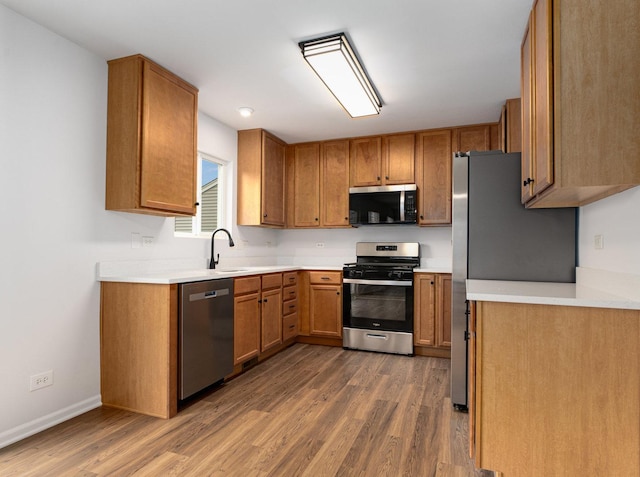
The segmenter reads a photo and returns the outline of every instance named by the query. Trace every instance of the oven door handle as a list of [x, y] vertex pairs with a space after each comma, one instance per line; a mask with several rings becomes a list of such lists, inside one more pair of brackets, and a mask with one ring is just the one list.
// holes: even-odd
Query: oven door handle
[[382, 280], [353, 279], [348, 278], [344, 278], [342, 283], [349, 284], [353, 284], [376, 285], [390, 286], [409, 287], [413, 287], [413, 281]]

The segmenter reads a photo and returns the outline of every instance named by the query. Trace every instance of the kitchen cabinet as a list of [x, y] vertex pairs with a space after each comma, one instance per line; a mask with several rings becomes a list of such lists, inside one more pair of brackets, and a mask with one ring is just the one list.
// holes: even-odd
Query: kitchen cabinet
[[415, 135], [411, 133], [399, 134], [373, 137], [355, 138], [350, 141], [350, 163], [351, 187], [405, 184], [415, 183], [414, 165], [415, 161]]
[[640, 468], [640, 339], [640, 311], [602, 308], [489, 302], [476, 302], [475, 339], [469, 353], [476, 364], [470, 368], [472, 413], [473, 445], [476, 466], [496, 471], [505, 477], [526, 475], [637, 475]]
[[295, 228], [334, 227], [349, 227], [349, 144], [347, 140], [333, 141], [297, 144], [289, 146], [287, 150], [287, 171], [290, 176], [288, 180], [289, 194], [289, 205], [293, 205], [288, 212], [288, 225]]
[[[448, 353], [451, 347], [451, 274], [416, 273], [414, 277], [414, 345], [421, 348], [426, 347], [448, 351], [444, 354], [438, 353], [436, 355], [450, 357]], [[429, 350], [422, 349], [415, 354], [428, 354]]]
[[640, 101], [634, 100], [638, 96], [637, 81], [640, 71], [636, 50], [628, 46], [640, 44], [637, 3], [632, 0], [610, 3], [600, 2], [585, 10], [579, 0], [535, 0], [521, 47], [522, 147], [522, 201], [529, 207], [571, 207], [584, 205], [640, 184], [640, 159], [636, 153], [640, 144], [636, 118], [640, 117]]
[[261, 306], [260, 300], [261, 284], [261, 280], [259, 276], [253, 276], [234, 279], [234, 366], [242, 363], [258, 356], [260, 352]]
[[340, 338], [342, 337], [342, 272], [314, 271], [309, 273], [310, 288], [309, 295], [309, 313], [310, 335]]
[[107, 148], [105, 209], [168, 216], [191, 216], [196, 214], [197, 151], [197, 89], [167, 70], [141, 55], [134, 56], [108, 61]]
[[238, 225], [248, 225], [274, 227], [284, 227], [285, 221], [285, 152], [286, 144], [273, 135], [261, 129], [238, 130], [237, 191], [237, 217]]
[[135, 283], [102, 282], [101, 287], [100, 339], [100, 376], [101, 396], [103, 405], [168, 419], [177, 413], [178, 388], [178, 284], [167, 285]]
[[287, 272], [283, 274], [283, 294], [282, 313], [283, 317], [282, 338], [283, 342], [296, 337], [298, 333], [298, 310], [297, 299], [298, 295], [297, 290], [297, 272]]
[[453, 161], [452, 140], [452, 129], [442, 129], [440, 130], [430, 130], [417, 133], [416, 159], [416, 171], [418, 194], [418, 225], [442, 225], [451, 224], [452, 159]]
[[521, 135], [522, 131], [521, 122], [521, 103], [520, 98], [513, 98], [506, 101], [502, 108], [500, 118], [498, 124], [498, 141], [496, 149], [501, 150], [506, 153], [518, 152], [522, 152], [522, 144]]
[[262, 275], [262, 286], [260, 298], [261, 310], [261, 351], [262, 353], [282, 343], [282, 273]]
[[472, 151], [487, 151], [491, 150], [492, 143], [491, 139], [492, 133], [490, 124], [479, 124], [481, 125], [476, 125], [457, 128], [454, 129], [454, 137], [455, 151], [465, 152]]

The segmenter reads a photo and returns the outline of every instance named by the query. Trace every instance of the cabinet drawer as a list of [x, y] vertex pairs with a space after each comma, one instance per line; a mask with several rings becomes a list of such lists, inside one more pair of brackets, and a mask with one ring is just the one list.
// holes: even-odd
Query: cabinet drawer
[[277, 273], [275, 274], [262, 275], [262, 289], [264, 290], [281, 287], [282, 285], [282, 273]]
[[298, 335], [298, 318], [297, 313], [292, 313], [294, 314], [286, 315], [283, 319], [283, 324], [282, 335], [283, 341], [289, 339]]
[[313, 271], [309, 273], [310, 283], [315, 284], [341, 284], [342, 276], [342, 272], [326, 271]]
[[295, 300], [297, 297], [297, 287], [295, 286], [288, 286], [290, 287], [285, 287], [283, 290], [283, 301], [291, 300]]
[[239, 295], [258, 292], [260, 291], [261, 281], [259, 276], [251, 276], [253, 277], [239, 278], [234, 278], [234, 295]]
[[293, 271], [295, 272], [287, 272], [283, 273], [283, 286], [289, 286], [296, 285], [297, 283], [297, 272]]
[[288, 300], [290, 301], [285, 301], [283, 304], [283, 309], [282, 314], [285, 315], [296, 313], [298, 308], [297, 300]]

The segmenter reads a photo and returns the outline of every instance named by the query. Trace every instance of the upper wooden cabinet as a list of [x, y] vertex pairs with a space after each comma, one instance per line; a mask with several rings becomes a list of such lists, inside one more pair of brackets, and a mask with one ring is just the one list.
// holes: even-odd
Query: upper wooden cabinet
[[417, 134], [416, 157], [416, 182], [418, 189], [418, 225], [445, 225], [451, 223], [452, 163], [452, 129], [446, 129], [425, 131]]
[[160, 66], [141, 55], [108, 61], [108, 92], [106, 182], [105, 209], [168, 216], [187, 216], [196, 214], [197, 148], [197, 89]]
[[288, 225], [296, 228], [331, 227], [349, 227], [349, 191], [349, 142], [345, 140], [332, 141], [297, 144], [288, 147], [287, 151], [288, 195]]
[[350, 182], [352, 187], [384, 185], [410, 184], [415, 182], [414, 166], [415, 162], [415, 135], [410, 133], [351, 139], [350, 144]]
[[481, 125], [467, 126], [454, 129], [454, 147], [455, 151], [467, 152], [472, 151], [488, 151], [492, 149], [492, 132], [490, 124], [483, 124]]
[[497, 149], [501, 150], [506, 153], [518, 152], [522, 152], [522, 144], [521, 135], [522, 131], [521, 122], [521, 103], [520, 98], [513, 98], [506, 101], [502, 108], [501, 114], [498, 125], [498, 138]]
[[283, 227], [285, 222], [285, 205], [284, 201], [285, 183], [285, 143], [276, 137], [261, 129], [238, 131], [237, 197], [237, 217], [238, 225], [258, 225], [276, 227]]
[[523, 184], [522, 198], [528, 207], [552, 207], [581, 206], [640, 184], [640, 158], [637, 153], [640, 143], [637, 120], [640, 116], [640, 102], [638, 98], [638, 78], [640, 71], [635, 45], [640, 44], [640, 13], [634, 0], [614, 2], [597, 2], [585, 10], [580, 0], [537, 0], [534, 4], [521, 49], [522, 70]]

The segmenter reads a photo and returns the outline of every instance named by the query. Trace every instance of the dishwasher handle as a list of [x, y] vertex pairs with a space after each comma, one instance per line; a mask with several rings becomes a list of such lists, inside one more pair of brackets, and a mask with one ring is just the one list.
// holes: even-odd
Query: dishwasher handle
[[191, 302], [209, 299], [216, 298], [221, 296], [225, 296], [229, 295], [229, 288], [223, 288], [225, 289], [210, 290], [203, 292], [191, 294], [189, 296], [189, 301]]

